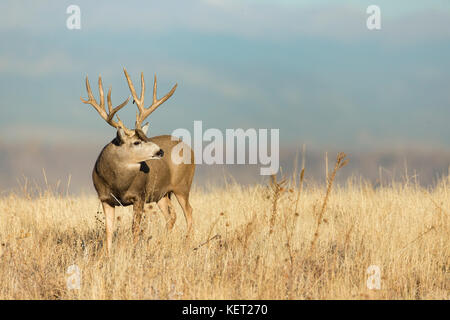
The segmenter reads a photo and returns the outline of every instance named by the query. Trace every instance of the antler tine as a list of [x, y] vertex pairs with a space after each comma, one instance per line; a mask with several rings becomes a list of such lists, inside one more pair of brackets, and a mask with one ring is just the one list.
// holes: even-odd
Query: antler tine
[[162, 98], [158, 100], [157, 97], [157, 82], [156, 73], [154, 78], [153, 95], [153, 102], [151, 106], [147, 108], [144, 107], [145, 88], [145, 84], [144, 77], [143, 73], [141, 71], [141, 93], [140, 98], [137, 97], [137, 93], [125, 67], [124, 69], [124, 73], [130, 90], [139, 112], [136, 113], [136, 128], [141, 128], [142, 123], [152, 112], [173, 95], [177, 86], [177, 84], [171, 89], [169, 93]]
[[88, 76], [86, 76], [85, 85], [86, 85], [86, 89], [88, 94], [89, 100], [95, 100], [93, 96], [92, 92], [88, 78]]
[[154, 79], [153, 94], [153, 103], [154, 105], [157, 101], [157, 79], [156, 74], [155, 72]]
[[[112, 108], [111, 93], [111, 86], [109, 89], [107, 98], [108, 104], [109, 113], [108, 118], [111, 121], [113, 119], [115, 114], [121, 109], [129, 102], [130, 96], [121, 104], [117, 106], [114, 108]], [[120, 120], [118, 117], [117, 118]]]
[[99, 88], [100, 104], [96, 101], [93, 95], [88, 78], [86, 75], [86, 87], [89, 99], [90, 100], [84, 100], [81, 96], [80, 98], [83, 103], [92, 105], [103, 119], [109, 124], [116, 129], [121, 128], [127, 133], [125, 134], [131, 135], [132, 131], [126, 128], [126, 127], [117, 115], [118, 122], [114, 121], [113, 119], [117, 112], [125, 106], [129, 102], [130, 96], [121, 104], [113, 109], [111, 99], [111, 88], [109, 88], [107, 99], [108, 103], [109, 115], [106, 111], [102, 81], [101, 76], [99, 76], [98, 84]]
[[[86, 76], [86, 82], [85, 80], [86, 85], [86, 89], [88, 94], [89, 100], [84, 100], [81, 96], [80, 98], [82, 102], [86, 104], [90, 104], [94, 107], [101, 117], [106, 121], [107, 117], [106, 111], [104, 107], [104, 99], [102, 104], [102, 97], [101, 100], [101, 104], [99, 105], [95, 99], [92, 92], [88, 78], [88, 76]], [[103, 95], [103, 90], [101, 84], [101, 77], [99, 77], [99, 85], [100, 97], [104, 96]]]
[[129, 102], [130, 96], [121, 104], [117, 106], [113, 109], [112, 107], [111, 96], [111, 86], [109, 89], [107, 98], [108, 104], [109, 113], [107, 122], [109, 123], [113, 123], [117, 125], [123, 129], [127, 135], [131, 136], [132, 135], [132, 131], [127, 128], [126, 127], [121, 120], [117, 114], [116, 118], [117, 116], [117, 124], [113, 119], [115, 114], [121, 109]]
[[140, 103], [143, 104], [144, 100], [145, 90], [145, 86], [144, 75], [142, 71], [141, 74], [141, 92]]
[[124, 73], [130, 90], [134, 100], [139, 110], [139, 111], [143, 111], [144, 94], [145, 88], [145, 84], [144, 80], [143, 73], [141, 73], [141, 93], [140, 100], [137, 96], [136, 91], [133, 84], [131, 79], [130, 78], [126, 69], [124, 67]]
[[105, 103], [104, 102], [104, 94], [102, 82], [101, 76], [99, 75], [98, 83], [99, 89], [100, 102], [100, 106], [102, 106], [106, 113], [106, 109], [104, 107]]
[[149, 108], [145, 109], [145, 111], [142, 116], [142, 122], [146, 118], [163, 103], [171, 97], [175, 91], [177, 87], [176, 83], [174, 86], [165, 96], [158, 100], [157, 97], [157, 80], [156, 73], [154, 77], [153, 98], [153, 103]]

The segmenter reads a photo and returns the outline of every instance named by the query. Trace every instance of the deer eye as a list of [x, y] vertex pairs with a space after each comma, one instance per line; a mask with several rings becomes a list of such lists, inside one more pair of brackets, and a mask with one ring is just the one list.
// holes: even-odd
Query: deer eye
[[134, 145], [136, 145], [136, 146], [141, 144], [141, 142], [140, 141], [136, 141], [135, 143], [134, 141]]

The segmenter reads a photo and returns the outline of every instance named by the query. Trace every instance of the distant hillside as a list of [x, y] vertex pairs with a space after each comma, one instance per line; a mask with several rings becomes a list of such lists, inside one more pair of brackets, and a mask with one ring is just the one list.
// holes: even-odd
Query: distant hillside
[[[36, 143], [10, 145], [0, 142], [0, 194], [12, 189], [17, 189], [27, 181], [29, 186], [45, 186], [44, 170], [48, 183], [54, 187], [59, 183], [59, 190], [66, 190], [70, 174], [70, 184], [69, 193], [92, 192], [91, 172], [97, 156], [103, 145], [48, 145]], [[380, 172], [384, 184], [394, 180], [403, 180], [405, 176], [405, 164], [411, 182], [415, 182], [414, 177], [416, 173], [419, 184], [427, 186], [433, 184], [439, 176], [448, 173], [450, 162], [450, 151], [437, 150], [433, 151], [410, 150], [406, 151], [379, 151], [355, 153], [348, 152], [349, 165], [339, 173], [340, 182], [353, 175], [359, 178], [361, 176], [371, 181], [374, 185], [379, 184]], [[221, 184], [233, 180], [245, 184], [265, 181], [265, 177], [259, 175], [259, 165], [198, 165], [194, 182], [198, 185]], [[311, 150], [307, 148], [305, 157], [306, 173], [306, 179], [323, 183], [325, 179], [325, 150]], [[291, 148], [285, 148], [280, 151], [280, 163], [284, 174], [288, 175], [292, 174], [297, 151]], [[331, 172], [336, 152], [328, 150], [329, 166]], [[302, 158], [301, 151], [298, 157], [298, 167], [301, 167]]]

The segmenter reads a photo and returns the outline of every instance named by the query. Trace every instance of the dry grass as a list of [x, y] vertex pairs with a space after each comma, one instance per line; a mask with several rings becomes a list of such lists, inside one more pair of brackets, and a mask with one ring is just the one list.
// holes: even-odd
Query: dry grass
[[[113, 244], [115, 252], [111, 258], [106, 258], [102, 244], [104, 233], [104, 219], [95, 196], [66, 197], [47, 192], [33, 199], [13, 194], [0, 199], [0, 299], [7, 299], [450, 299], [450, 241], [450, 177], [442, 180], [432, 191], [413, 185], [395, 185], [375, 189], [365, 183], [349, 181], [344, 185], [335, 185], [331, 190], [303, 181], [303, 169], [300, 186], [292, 182], [284, 187], [274, 188], [258, 185], [247, 187], [236, 185], [206, 190], [194, 189], [190, 198], [194, 209], [195, 234], [189, 243], [184, 242], [185, 222], [178, 205], [176, 226], [170, 234], [166, 232], [164, 219], [156, 209], [145, 219], [149, 226], [135, 248], [131, 244], [131, 208], [118, 208], [117, 229]], [[77, 264], [82, 273], [81, 290], [68, 290], [66, 283], [68, 266]], [[372, 264], [381, 268], [381, 290], [369, 290], [366, 285], [367, 277], [366, 270]]]

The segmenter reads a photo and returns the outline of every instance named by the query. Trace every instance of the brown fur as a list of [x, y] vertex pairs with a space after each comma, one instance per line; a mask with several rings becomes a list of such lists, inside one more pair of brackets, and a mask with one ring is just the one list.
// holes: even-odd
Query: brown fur
[[189, 203], [189, 194], [195, 170], [194, 157], [192, 150], [188, 149], [191, 153], [191, 163], [174, 164], [171, 159], [172, 149], [179, 143], [184, 143], [177, 139], [173, 140], [171, 136], [165, 135], [147, 138], [141, 130], [136, 129], [134, 138], [155, 143], [164, 151], [164, 156], [160, 159], [144, 161], [135, 167], [129, 168], [114, 157], [114, 149], [123, 147], [119, 138], [116, 138], [103, 149], [98, 158], [93, 171], [93, 182], [103, 206], [106, 217], [107, 248], [109, 252], [112, 241], [112, 232], [114, 228], [114, 207], [121, 205], [126, 206], [133, 205], [134, 216], [133, 221], [133, 232], [135, 243], [138, 239], [140, 225], [145, 203], [157, 202], [167, 221], [167, 228], [172, 228], [176, 218], [170, 200], [170, 195], [174, 194], [183, 210], [186, 218], [188, 234], [192, 231], [192, 209]]

